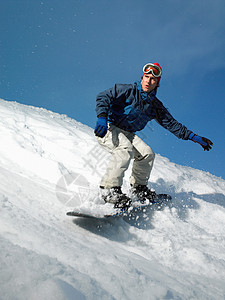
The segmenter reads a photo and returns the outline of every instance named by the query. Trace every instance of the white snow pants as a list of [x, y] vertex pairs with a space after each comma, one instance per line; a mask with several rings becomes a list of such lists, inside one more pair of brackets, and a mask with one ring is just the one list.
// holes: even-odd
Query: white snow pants
[[105, 188], [111, 188], [117, 186], [122, 186], [123, 182], [124, 172], [128, 169], [131, 159], [134, 158], [132, 169], [132, 173], [130, 179], [130, 184], [134, 187], [138, 185], [147, 185], [153, 165], [155, 155], [151, 148], [136, 135], [132, 133], [125, 131], [111, 124], [108, 127], [107, 134], [103, 138], [97, 137], [99, 143], [108, 151], [112, 154], [109, 164], [103, 177], [100, 184], [102, 186]]

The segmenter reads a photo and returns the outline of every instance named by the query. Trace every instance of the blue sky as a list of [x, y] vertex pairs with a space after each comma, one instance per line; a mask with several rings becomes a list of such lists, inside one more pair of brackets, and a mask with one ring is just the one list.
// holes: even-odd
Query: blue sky
[[94, 128], [96, 123], [95, 106], [96, 94], [118, 83], [132, 83], [141, 78], [143, 65], [148, 62], [159, 62], [163, 69], [161, 84], [157, 95], [175, 118], [195, 133], [210, 138], [214, 143], [213, 151], [204, 152], [200, 146], [190, 141], [181, 141], [153, 121], [140, 134], [155, 152], [167, 157], [173, 162], [207, 171], [215, 175], [225, 178], [224, 148], [225, 112], [225, 4], [224, 0], [163, 0], [159, 1], [143, 0], [64, 0], [1, 0], [0, 5], [0, 98], [7, 100], [14, 100], [21, 103], [45, 108], [71, 117]]

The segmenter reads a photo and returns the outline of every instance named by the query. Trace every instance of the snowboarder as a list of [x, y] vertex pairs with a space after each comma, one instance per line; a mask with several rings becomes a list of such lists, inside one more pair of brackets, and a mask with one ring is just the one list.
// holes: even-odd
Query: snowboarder
[[96, 102], [97, 122], [95, 132], [99, 143], [112, 154], [108, 167], [101, 181], [100, 188], [103, 199], [107, 202], [113, 203], [115, 208], [123, 208], [129, 206], [131, 202], [130, 198], [121, 191], [125, 171], [128, 169], [131, 159], [134, 158], [130, 180], [132, 194], [139, 199], [142, 203], [147, 200], [153, 201], [157, 194], [150, 190], [147, 185], [153, 165], [155, 155], [152, 149], [139, 137], [134, 133], [143, 129], [150, 120], [154, 119], [162, 126], [179, 138], [185, 140], [191, 140], [200, 144], [204, 150], [209, 151], [213, 143], [208, 139], [195, 134], [173, 118], [160, 100], [156, 96], [162, 73], [162, 67], [157, 63], [147, 63], [143, 68], [143, 74], [141, 80], [132, 84], [116, 84], [111, 88], [98, 94]]

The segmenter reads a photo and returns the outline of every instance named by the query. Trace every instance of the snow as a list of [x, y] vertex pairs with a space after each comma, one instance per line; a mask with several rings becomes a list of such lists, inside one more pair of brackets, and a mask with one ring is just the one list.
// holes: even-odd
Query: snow
[[[49, 299], [213, 299], [225, 299], [225, 181], [206, 172], [172, 163], [167, 158], [157, 155], [149, 185], [158, 192], [169, 193], [173, 196], [172, 204], [161, 210], [151, 210], [137, 216], [137, 218], [95, 219], [74, 218], [66, 216], [66, 212], [76, 207], [83, 211], [97, 211], [103, 213], [112, 210], [111, 205], [104, 205], [98, 198], [98, 187], [101, 175], [106, 167], [109, 154], [105, 152], [97, 143], [92, 129], [64, 115], [57, 114], [44, 109], [22, 105], [15, 102], [0, 100], [0, 133], [1, 137], [0, 158], [0, 198], [1, 208], [0, 229], [1, 233], [0, 248], [0, 282], [1, 300], [10, 299]], [[126, 173], [123, 190], [129, 194], [129, 169]]]

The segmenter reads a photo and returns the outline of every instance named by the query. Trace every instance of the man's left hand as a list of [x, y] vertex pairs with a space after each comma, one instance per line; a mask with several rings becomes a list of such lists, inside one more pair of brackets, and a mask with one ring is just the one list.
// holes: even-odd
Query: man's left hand
[[205, 150], [208, 151], [212, 148], [213, 143], [208, 139], [204, 137], [199, 136], [195, 134], [191, 133], [189, 137], [189, 139], [200, 144], [203, 148], [205, 152]]

